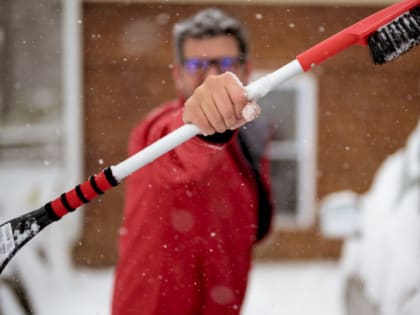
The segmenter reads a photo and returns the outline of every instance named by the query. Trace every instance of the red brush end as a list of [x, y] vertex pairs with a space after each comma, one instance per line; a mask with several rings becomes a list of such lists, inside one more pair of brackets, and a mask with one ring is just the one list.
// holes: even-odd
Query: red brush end
[[395, 4], [373, 14], [358, 22], [329, 38], [311, 48], [297, 56], [297, 59], [305, 71], [309, 70], [313, 67], [319, 65], [330, 57], [355, 44], [366, 45], [368, 37], [378, 30], [381, 27], [392, 21], [392, 20], [420, 4], [420, 0], [407, 0]]

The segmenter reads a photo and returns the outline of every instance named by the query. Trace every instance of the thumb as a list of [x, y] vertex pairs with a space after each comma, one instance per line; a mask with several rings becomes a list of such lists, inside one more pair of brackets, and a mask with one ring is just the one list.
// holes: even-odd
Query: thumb
[[242, 115], [244, 119], [248, 122], [252, 121], [257, 118], [260, 114], [261, 113], [261, 109], [259, 105], [254, 101], [250, 102], [242, 109]]

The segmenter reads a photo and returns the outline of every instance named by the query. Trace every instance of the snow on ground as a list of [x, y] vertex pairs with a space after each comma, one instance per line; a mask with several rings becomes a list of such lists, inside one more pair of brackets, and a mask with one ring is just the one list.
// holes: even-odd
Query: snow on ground
[[337, 263], [329, 262], [310, 262], [306, 263], [265, 263], [256, 264], [251, 273], [250, 281], [247, 295], [242, 315], [248, 315], [338, 315], [343, 314], [341, 294], [341, 269]]
[[[251, 274], [248, 292], [242, 314], [249, 315], [341, 315], [339, 274], [341, 270], [336, 263], [324, 262], [316, 262], [312, 263], [280, 263], [256, 264]], [[76, 271], [71, 271], [71, 275], [65, 283], [58, 280], [54, 287], [53, 291], [47, 290], [38, 295], [43, 301], [42, 315], [110, 315], [109, 310], [112, 282], [112, 269], [94, 271], [81, 269]]]
[[[82, 269], [77, 271], [73, 270], [69, 272], [71, 276], [63, 283], [55, 283], [53, 291], [44, 291], [41, 300], [43, 300], [43, 309], [38, 313], [44, 315], [72, 315], [76, 314], [81, 315], [110, 315], [111, 288], [112, 286], [112, 269], [98, 270], [84, 270]], [[53, 303], [48, 302], [53, 300]]]

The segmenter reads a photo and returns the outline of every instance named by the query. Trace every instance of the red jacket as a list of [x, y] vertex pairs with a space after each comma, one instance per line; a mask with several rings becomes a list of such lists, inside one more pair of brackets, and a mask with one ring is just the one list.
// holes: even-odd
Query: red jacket
[[[119, 243], [119, 261], [116, 268], [112, 309], [112, 315], [202, 315], [239, 314], [246, 288], [251, 259], [251, 250], [256, 238], [258, 198], [256, 184], [252, 170], [244, 158], [235, 136], [226, 144], [212, 144], [197, 137], [190, 140], [131, 175], [126, 182], [126, 202]], [[133, 131], [129, 146], [129, 155], [136, 152], [182, 125], [182, 105], [180, 101], [173, 101], [163, 105], [153, 112]]]

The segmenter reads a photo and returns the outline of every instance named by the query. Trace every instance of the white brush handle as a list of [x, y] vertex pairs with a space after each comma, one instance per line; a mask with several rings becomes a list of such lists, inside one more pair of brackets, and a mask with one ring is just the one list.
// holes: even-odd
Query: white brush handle
[[[118, 183], [135, 171], [188, 140], [199, 134], [200, 130], [194, 124], [185, 124], [130, 157], [116, 165], [111, 167], [112, 173]], [[256, 100], [264, 96], [277, 85], [295, 76], [304, 72], [300, 64], [297, 60], [293, 60], [293, 61], [273, 72], [253, 82], [247, 86], [245, 88], [249, 100]]]
[[197, 135], [201, 132], [194, 124], [185, 124], [141, 150], [125, 160], [114, 166], [111, 166], [112, 173], [116, 180], [119, 182], [126, 177], [143, 166], [153, 161], [157, 158]]

